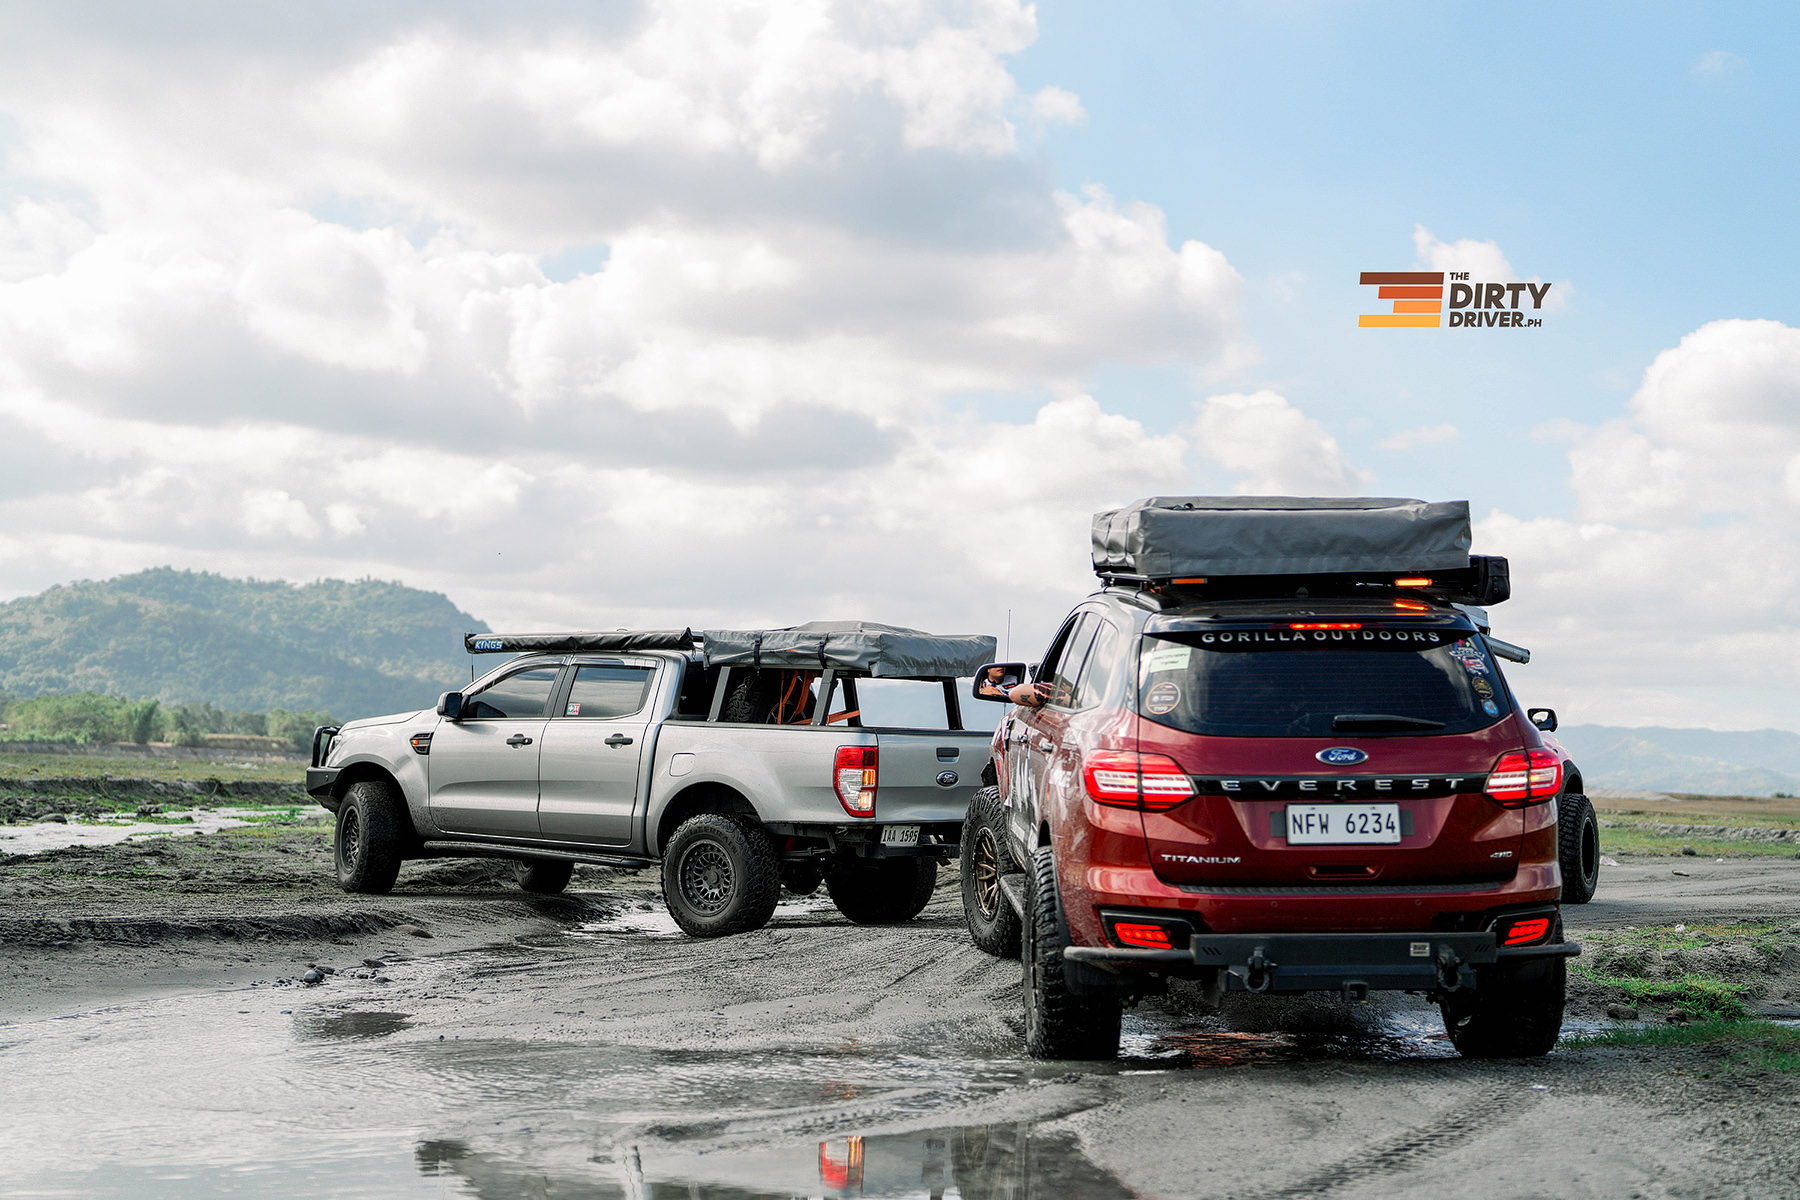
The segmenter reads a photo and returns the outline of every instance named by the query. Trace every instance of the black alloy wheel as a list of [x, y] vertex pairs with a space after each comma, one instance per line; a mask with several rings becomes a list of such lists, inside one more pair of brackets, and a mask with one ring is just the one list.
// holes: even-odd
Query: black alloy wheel
[[683, 931], [694, 937], [718, 937], [762, 928], [772, 916], [780, 894], [779, 864], [767, 832], [751, 819], [709, 812], [690, 818], [680, 825], [665, 848], [662, 871], [663, 892], [669, 911]]

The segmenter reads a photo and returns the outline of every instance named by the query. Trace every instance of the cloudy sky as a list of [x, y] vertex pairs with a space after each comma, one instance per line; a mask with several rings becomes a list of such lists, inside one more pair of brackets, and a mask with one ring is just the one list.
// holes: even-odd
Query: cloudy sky
[[[1378, 494], [1470, 499], [1480, 550], [1512, 556], [1518, 599], [1495, 613], [1497, 632], [1538, 654], [1512, 674], [1523, 695], [1572, 721], [1800, 729], [1800, 291], [1795, 288], [1799, 40], [1785, 6], [1236, 5], [738, 2], [247, 6], [0, 4], [0, 596], [162, 564], [290, 580], [371, 575], [438, 590], [497, 627], [709, 625], [852, 617], [1000, 635], [1029, 657], [1085, 589], [1089, 514], [1154, 493]], [[1359, 272], [1410, 268], [1552, 283], [1539, 330], [1357, 329], [1356, 314], [1381, 310]]]

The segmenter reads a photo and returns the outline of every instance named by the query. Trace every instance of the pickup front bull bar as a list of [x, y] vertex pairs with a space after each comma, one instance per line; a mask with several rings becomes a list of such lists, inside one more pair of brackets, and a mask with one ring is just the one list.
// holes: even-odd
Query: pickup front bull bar
[[1194, 967], [1221, 970], [1227, 990], [1282, 993], [1328, 990], [1360, 995], [1372, 990], [1452, 991], [1476, 985], [1475, 967], [1513, 959], [1579, 956], [1580, 945], [1568, 942], [1499, 948], [1494, 932], [1194, 935], [1186, 949], [1146, 949], [1111, 947], [1067, 947], [1063, 959], [1112, 974], [1147, 968], [1187, 975]]

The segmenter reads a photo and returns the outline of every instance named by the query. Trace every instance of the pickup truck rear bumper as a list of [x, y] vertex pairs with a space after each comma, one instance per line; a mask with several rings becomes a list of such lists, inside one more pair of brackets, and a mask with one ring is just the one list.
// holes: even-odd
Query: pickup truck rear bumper
[[[1223, 971], [1226, 990], [1284, 993], [1324, 990], [1363, 993], [1373, 990], [1449, 991], [1477, 985], [1476, 967], [1506, 960], [1579, 956], [1579, 944], [1560, 942], [1500, 948], [1493, 932], [1432, 932], [1410, 933], [1258, 934], [1195, 934], [1185, 949], [1158, 949], [1074, 946], [1064, 949], [1064, 959], [1100, 973], [1122, 975], [1145, 969], [1183, 974], [1207, 968]], [[1104, 974], [1092, 983], [1105, 985]]]

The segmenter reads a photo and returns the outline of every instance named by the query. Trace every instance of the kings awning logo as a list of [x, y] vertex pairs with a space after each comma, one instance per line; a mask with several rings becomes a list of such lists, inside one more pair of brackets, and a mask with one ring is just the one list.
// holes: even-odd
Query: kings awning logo
[[1391, 312], [1360, 314], [1358, 327], [1442, 327], [1448, 282], [1449, 327], [1473, 328], [1537, 328], [1543, 324], [1539, 312], [1553, 284], [1516, 282], [1500, 283], [1471, 281], [1469, 272], [1361, 272], [1360, 284], [1377, 288], [1377, 300], [1393, 302]]

